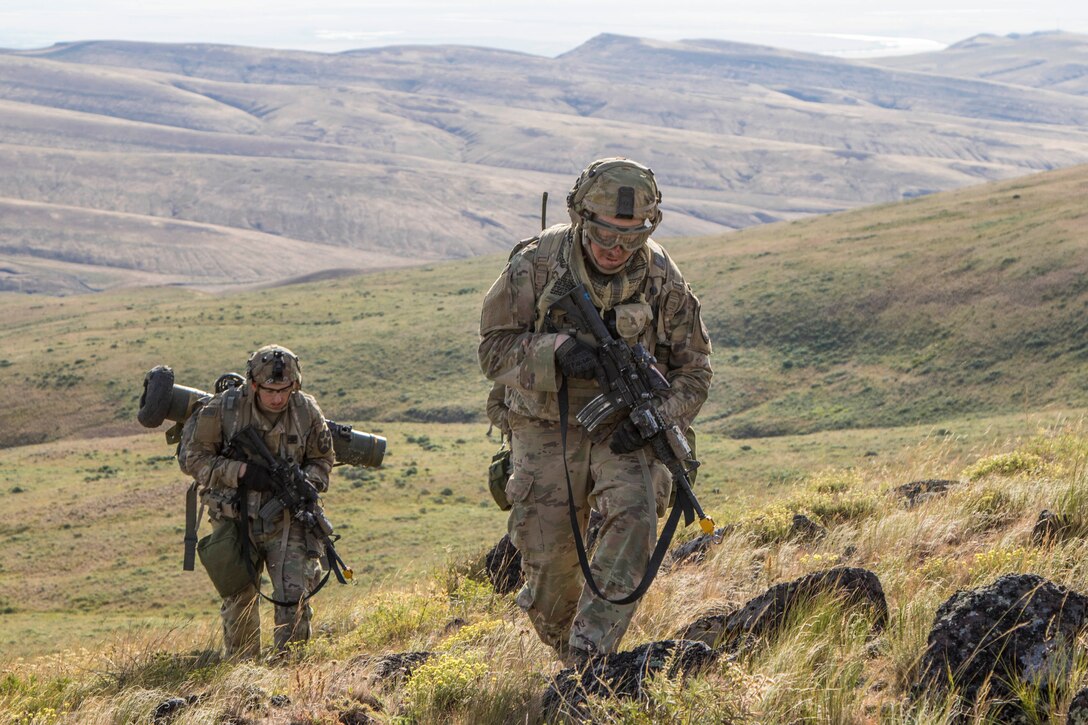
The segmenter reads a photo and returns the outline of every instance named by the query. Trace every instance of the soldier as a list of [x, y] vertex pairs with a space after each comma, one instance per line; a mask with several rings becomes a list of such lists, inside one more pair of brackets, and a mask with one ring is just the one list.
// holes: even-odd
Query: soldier
[[[259, 516], [257, 511], [272, 497], [269, 470], [254, 454], [229, 445], [235, 434], [253, 425], [274, 455], [297, 462], [310, 482], [319, 492], [326, 492], [334, 459], [332, 439], [323, 414], [314, 399], [300, 390], [302, 376], [298, 357], [282, 346], [270, 345], [258, 349], [248, 359], [246, 373], [248, 385], [231, 388], [210, 398], [185, 424], [179, 456], [180, 468], [197, 481], [213, 527], [236, 526], [246, 511], [240, 534], [248, 537], [256, 563], [253, 579], [259, 581], [260, 570], [266, 565], [273, 588], [272, 600], [276, 600], [273, 636], [276, 653], [284, 653], [289, 643], [310, 639], [312, 610], [305, 600], [322, 576], [321, 546], [286, 509], [270, 523]], [[226, 655], [237, 657], [257, 657], [260, 649], [259, 591], [251, 581], [236, 594], [225, 597], [221, 608]]]
[[581, 282], [613, 333], [652, 352], [671, 386], [657, 405], [664, 418], [687, 429], [707, 396], [711, 378], [709, 337], [700, 317], [699, 302], [664, 249], [649, 237], [661, 220], [659, 191], [651, 170], [626, 158], [596, 160], [581, 173], [566, 199], [571, 223], [556, 225], [520, 245], [486, 296], [481, 315], [479, 358], [486, 377], [506, 386], [507, 423], [512, 432], [514, 469], [505, 494], [512, 505], [508, 528], [513, 543], [521, 551], [526, 583], [517, 598], [540, 637], [568, 665], [581, 665], [591, 656], [616, 651], [637, 605], [615, 605], [594, 596], [581, 575], [569, 519], [565, 467], [569, 472], [583, 535], [590, 508], [599, 509], [604, 518], [589, 568], [606, 598], [618, 599], [633, 591], [646, 569], [655, 540], [657, 518], [667, 509], [672, 482], [667, 469], [652, 457], [636, 427], [627, 420], [591, 437], [570, 415], [565, 456], [560, 436], [559, 391], [564, 378], [572, 414], [602, 391], [595, 378], [599, 363], [592, 336], [569, 336], [562, 311], [549, 309], [553, 302]]

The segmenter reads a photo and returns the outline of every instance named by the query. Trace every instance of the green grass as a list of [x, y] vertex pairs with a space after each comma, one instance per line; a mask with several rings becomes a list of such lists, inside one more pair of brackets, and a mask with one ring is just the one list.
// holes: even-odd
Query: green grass
[[[144, 289], [65, 299], [0, 295], [0, 384], [9, 392], [0, 429], [0, 647], [7, 664], [0, 687], [0, 712], [16, 722], [55, 722], [67, 711], [78, 722], [123, 722], [146, 717], [156, 703], [177, 692], [206, 694], [194, 722], [245, 716], [255, 688], [291, 694], [294, 718], [322, 722], [349, 705], [430, 720], [489, 723], [523, 719], [552, 665], [509, 599], [488, 594], [465, 573], [506, 528], [486, 491], [486, 464], [497, 443], [484, 436], [483, 405], [488, 387], [474, 362], [479, 303], [503, 261], [499, 257], [220, 297], [173, 289]], [[1083, 591], [1088, 579], [1079, 538], [1037, 551], [1028, 538], [1034, 515], [1046, 507], [1068, 518], [1072, 531], [1088, 530], [1084, 489], [1088, 444], [1076, 420], [1088, 407], [1088, 261], [1083, 254], [1085, 169], [1073, 170], [707, 240], [678, 240], [669, 245], [702, 299], [715, 344], [716, 383], [700, 420], [698, 494], [717, 521], [739, 525], [703, 571], [682, 568], [657, 580], [630, 632], [628, 645], [663, 637], [711, 605], [735, 605], [767, 586], [835, 562], [873, 567], [894, 603], [892, 632], [876, 655], [863, 646], [864, 623], [840, 622], [826, 606], [816, 606], [770, 652], [717, 670], [679, 690], [663, 682], [649, 707], [601, 703], [602, 719], [699, 721], [699, 706], [724, 718], [830, 722], [901, 718], [901, 696], [937, 605], [956, 590], [1009, 570], [1037, 572]], [[172, 364], [182, 384], [208, 389], [221, 372], [241, 369], [248, 351], [275, 340], [301, 354], [306, 389], [315, 394], [328, 416], [389, 437], [387, 464], [380, 471], [337, 470], [326, 502], [345, 559], [359, 573], [356, 587], [329, 586], [316, 603], [320, 634], [288, 669], [218, 665], [201, 653], [214, 646], [217, 597], [203, 573], [180, 571], [185, 482], [161, 436], [134, 424], [143, 371], [157, 363]], [[359, 653], [446, 646], [452, 654], [429, 681], [385, 691], [370, 685]], [[962, 484], [940, 500], [907, 511], [886, 497], [893, 485], [929, 478], [954, 478]], [[820, 542], [792, 542], [782, 529], [794, 512], [805, 512], [832, 530]], [[946, 722], [948, 703], [934, 702], [912, 712], [913, 722]], [[462, 643], [445, 629], [457, 617], [478, 628]]]
[[[700, 297], [715, 347], [715, 383], [702, 415], [702, 428], [741, 438], [852, 428], [882, 428], [1088, 404], [1088, 259], [1083, 253], [1088, 214], [1082, 203], [1088, 170], [1076, 168], [929, 197], [705, 239], [669, 241], [668, 246]], [[0, 294], [0, 385], [20, 392], [8, 400], [0, 428], [0, 445], [17, 445], [72, 436], [132, 432], [143, 373], [155, 363], [171, 364], [183, 384], [207, 389], [221, 372], [241, 369], [248, 351], [274, 340], [300, 353], [308, 387], [333, 419], [466, 423], [483, 420], [487, 387], [475, 359], [481, 299], [505, 262], [501, 255], [439, 265], [224, 296], [205, 295], [179, 289], [142, 289], [63, 299]]]
[[[64, 441], [0, 450], [0, 504], [6, 513], [0, 532], [0, 648], [7, 657], [53, 652], [74, 642], [93, 641], [109, 633], [214, 619], [219, 599], [203, 571], [181, 571], [185, 481], [159, 431], [134, 436]], [[343, 538], [337, 549], [357, 573], [355, 587], [328, 586], [315, 606], [348, 601], [377, 588], [423, 582], [450, 560], [477, 556], [505, 533], [506, 516], [497, 510], [486, 489], [486, 465], [498, 442], [487, 438], [484, 424], [372, 423], [361, 427], [388, 437], [389, 450], [382, 470], [335, 468], [326, 502], [330, 518]], [[705, 509], [721, 523], [750, 521], [761, 508], [777, 501], [831, 524], [871, 503], [834, 483], [895, 468], [898, 477], [886, 481], [889, 486], [917, 479], [958, 477], [967, 461], [1026, 427], [1051, 424], [1059, 414], [957, 421], [938, 429], [928, 426], [840, 431], [739, 441], [719, 434], [700, 435], [698, 493]], [[681, 539], [697, 534], [693, 526], [680, 532]], [[1063, 511], [1075, 508], [1067, 491]]]
[[[669, 636], [704, 612], [733, 608], [774, 584], [837, 564], [866, 567], [878, 574], [888, 599], [891, 618], [886, 632], [875, 631], [865, 609], [847, 607], [836, 597], [821, 596], [795, 609], [779, 632], [736, 660], [724, 660], [688, 681], [658, 677], [640, 702], [598, 697], [589, 704], [596, 721], [614, 723], [698, 722], [953, 723], [954, 701], [940, 696], [911, 704], [905, 699], [937, 607], [957, 590], [987, 584], [1006, 572], [1036, 573], [1081, 592], [1088, 590], [1085, 543], [1081, 537], [1036, 547], [1030, 534], [1035, 515], [1044, 507], [1083, 517], [1088, 437], [1083, 421], [1034, 419], [1018, 423], [1025, 435], [956, 443], [967, 435], [928, 438], [873, 466], [864, 454], [841, 466], [802, 471], [802, 481], [754, 507], [737, 509], [742, 523], [770, 505], [822, 502], [828, 536], [812, 541], [759, 537], [754, 530], [736, 529], [699, 566], [679, 566], [663, 573], [643, 601], [625, 640], [625, 648]], [[458, 553], [417, 576], [356, 589], [334, 588], [317, 600], [317, 636], [281, 665], [221, 662], [212, 600], [198, 616], [136, 620], [111, 632], [109, 604], [98, 614], [103, 629], [80, 631], [87, 618], [65, 625], [66, 612], [43, 612], [9, 621], [44, 629], [54, 626], [55, 654], [7, 661], [0, 666], [0, 720], [35, 723], [144, 721], [167, 697], [200, 697], [179, 716], [180, 723], [217, 722], [232, 718], [276, 718], [297, 722], [335, 722], [349, 712], [368, 713], [383, 722], [536, 723], [540, 696], [558, 665], [528, 628], [511, 595], [498, 596], [472, 575], [474, 553]], [[1064, 689], [1043, 691], [1026, 684], [1014, 695], [1030, 710], [1062, 716], [1073, 692], [1088, 682], [1084, 655], [1077, 650]], [[890, 485], [914, 477], [917, 471], [939, 471], [960, 481], [948, 494], [909, 508], [889, 495]], [[383, 685], [373, 680], [374, 658], [387, 652], [426, 649], [439, 655], [405, 681]], [[980, 461], [1035, 456], [1032, 470], [992, 467], [970, 479]], [[982, 722], [1000, 722], [996, 704], [985, 699], [963, 705]], [[57, 444], [21, 449], [27, 463], [49, 458]], [[60, 457], [60, 470], [80, 472], [86, 450]], [[124, 442], [132, 457], [157, 444], [146, 436]], [[437, 446], [449, 443], [437, 425], [425, 434]], [[99, 538], [84, 540], [84, 550], [109, 540], [108, 526]], [[290, 702], [277, 710], [270, 696], [285, 695]], [[130, 459], [109, 452], [122, 472]], [[878, 502], [868, 506], [834, 505], [852, 500]]]

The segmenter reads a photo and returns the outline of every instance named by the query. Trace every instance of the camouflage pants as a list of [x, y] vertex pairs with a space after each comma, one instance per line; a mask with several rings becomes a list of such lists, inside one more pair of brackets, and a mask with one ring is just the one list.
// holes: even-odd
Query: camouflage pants
[[[323, 572], [319, 558], [310, 555], [315, 547], [307, 544], [305, 533], [296, 521], [287, 525], [282, 521], [270, 531], [254, 532], [252, 539], [259, 555], [258, 574], [265, 567], [273, 587], [271, 598], [281, 601], [296, 600], [310, 592], [319, 581]], [[256, 587], [250, 586], [234, 596], [223, 599], [221, 610], [226, 653], [228, 657], [257, 657], [260, 652], [260, 628], [259, 599]], [[294, 607], [275, 606], [273, 637], [275, 651], [284, 651], [290, 643], [306, 641], [310, 638], [312, 609], [307, 602]], [[222, 522], [216, 525], [225, 525], [233, 522]]]
[[[540, 638], [565, 659], [571, 647], [602, 653], [616, 651], [638, 604], [614, 605], [597, 598], [583, 580], [569, 520], [567, 491], [559, 424], [512, 416], [514, 469], [506, 491], [512, 506], [508, 528], [512, 541], [521, 553], [526, 583], [516, 600], [527, 613]], [[624, 455], [613, 454], [606, 443], [593, 443], [580, 426], [568, 428], [566, 463], [571, 479], [579, 522], [584, 535], [591, 507], [604, 515], [595, 549], [591, 552], [590, 569], [600, 590], [611, 599], [628, 595], [643, 578], [656, 537], [657, 519], [666, 509], [671, 480], [666, 468], [644, 452]]]

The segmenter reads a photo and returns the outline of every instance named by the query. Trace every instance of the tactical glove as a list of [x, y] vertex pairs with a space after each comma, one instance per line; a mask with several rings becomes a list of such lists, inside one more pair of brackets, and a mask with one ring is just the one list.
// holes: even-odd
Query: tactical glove
[[616, 454], [626, 454], [631, 453], [643, 447], [648, 442], [642, 436], [635, 424], [629, 419], [625, 419], [614, 432], [610, 441], [609, 449]]
[[245, 473], [239, 479], [239, 484], [249, 490], [256, 491], [265, 492], [273, 490], [272, 480], [269, 470], [263, 466], [259, 464], [247, 461]]
[[570, 378], [592, 379], [596, 377], [596, 372], [599, 366], [598, 356], [594, 349], [573, 337], [561, 344], [554, 354], [564, 376]]

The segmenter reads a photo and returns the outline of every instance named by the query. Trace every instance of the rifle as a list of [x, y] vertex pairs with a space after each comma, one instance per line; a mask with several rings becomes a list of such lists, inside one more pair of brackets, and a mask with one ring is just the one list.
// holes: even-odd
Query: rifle
[[[600, 592], [590, 573], [578, 526], [568, 472], [569, 512], [583, 574], [594, 593], [599, 597], [615, 604], [631, 603], [641, 597], [655, 576], [673, 535], [680, 513], [684, 515], [685, 525], [689, 525], [698, 517], [701, 529], [707, 534], [714, 535], [714, 521], [704, 513], [691, 487], [691, 475], [699, 466], [684, 435], [676, 424], [666, 421], [655, 404], [656, 396], [670, 387], [668, 381], [655, 366], [655, 359], [639, 344], [631, 346], [611, 334], [581, 283], [551, 305], [564, 311], [575, 327], [593, 335], [598, 345], [599, 368], [598, 381], [604, 391], [576, 413], [576, 419], [591, 434], [607, 422], [625, 413], [648, 443], [657, 459], [663, 463], [671, 474], [676, 492], [676, 501], [653, 553], [643, 580], [629, 596], [619, 600], [608, 599]], [[565, 380], [560, 392], [560, 425], [565, 456], [567, 404]]]
[[[313, 535], [323, 543], [330, 570], [342, 585], [353, 579], [353, 570], [345, 564], [335, 550], [334, 542], [341, 537], [334, 534], [332, 524], [318, 505], [319, 497], [318, 491], [306, 478], [297, 462], [277, 458], [269, 449], [260, 433], [249, 425], [231, 440], [231, 445], [236, 448], [240, 447], [260, 457], [268, 469], [273, 488], [273, 497], [261, 507], [257, 514], [266, 522], [271, 522], [281, 514], [284, 509], [290, 511], [293, 518], [301, 523], [306, 532]], [[327, 573], [325, 578], [306, 598], [316, 593], [329, 577]], [[248, 541], [248, 535], [242, 541]]]

